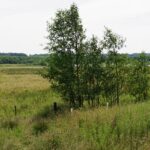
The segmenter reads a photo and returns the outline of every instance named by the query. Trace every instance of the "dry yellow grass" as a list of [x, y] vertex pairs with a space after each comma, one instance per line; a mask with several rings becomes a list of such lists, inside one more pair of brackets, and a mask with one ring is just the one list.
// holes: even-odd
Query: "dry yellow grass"
[[3, 93], [9, 93], [16, 92], [18, 93], [28, 90], [34, 91], [45, 90], [49, 88], [49, 82], [45, 79], [44, 79], [39, 75], [33, 74], [17, 75], [13, 74], [13, 75], [2, 74], [0, 77], [0, 91]]

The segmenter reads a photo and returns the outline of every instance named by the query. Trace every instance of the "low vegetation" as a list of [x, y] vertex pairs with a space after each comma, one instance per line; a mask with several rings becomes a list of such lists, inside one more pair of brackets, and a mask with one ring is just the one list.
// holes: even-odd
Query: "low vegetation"
[[[143, 102], [135, 104], [124, 104], [124, 100], [122, 99], [120, 106], [107, 107], [105, 106], [89, 109], [86, 106], [80, 109], [76, 109], [71, 113], [69, 109], [62, 100], [62, 98], [49, 87], [49, 82], [33, 72], [32, 74], [27, 72], [23, 75], [18, 73], [12, 74], [1, 73], [0, 76], [0, 125], [0, 149], [5, 150], [25, 149], [30, 150], [34, 149], [39, 150], [59, 149], [68, 150], [76, 149], [107, 150], [121, 150], [119, 149], [130, 150], [149, 150], [150, 142], [149, 144], [150, 128], [150, 102]], [[57, 102], [61, 110], [56, 115], [53, 111], [53, 102]], [[126, 97], [129, 101], [131, 97]], [[17, 109], [15, 113], [15, 105]]]

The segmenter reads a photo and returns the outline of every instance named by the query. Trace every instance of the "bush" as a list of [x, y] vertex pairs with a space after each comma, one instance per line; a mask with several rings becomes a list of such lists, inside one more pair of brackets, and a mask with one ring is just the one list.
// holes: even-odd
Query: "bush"
[[33, 125], [33, 134], [36, 134], [37, 135], [44, 132], [48, 129], [48, 126], [46, 122], [42, 120], [41, 120], [37, 122]]
[[15, 128], [18, 126], [18, 120], [13, 118], [12, 119], [8, 119], [2, 122], [2, 125], [1, 123], [2, 128], [14, 129]]

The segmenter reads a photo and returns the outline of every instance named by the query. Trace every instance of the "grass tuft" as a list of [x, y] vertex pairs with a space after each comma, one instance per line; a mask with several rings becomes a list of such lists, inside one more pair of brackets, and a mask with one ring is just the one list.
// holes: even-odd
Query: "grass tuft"
[[33, 129], [33, 134], [38, 135], [45, 132], [48, 128], [48, 127], [47, 123], [43, 120], [41, 120], [37, 121], [35, 124], [34, 122]]
[[2, 121], [1, 126], [3, 128], [11, 129], [11, 130], [18, 127], [19, 123], [17, 119], [12, 118], [10, 119], [9, 119]]

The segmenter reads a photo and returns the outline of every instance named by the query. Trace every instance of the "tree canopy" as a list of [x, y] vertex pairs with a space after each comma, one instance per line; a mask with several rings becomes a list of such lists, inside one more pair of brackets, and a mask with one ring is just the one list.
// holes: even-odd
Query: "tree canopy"
[[[70, 103], [70, 106], [79, 107], [83, 106], [84, 102], [88, 102], [89, 106], [96, 106], [101, 104], [104, 102], [109, 102], [111, 105], [116, 104], [120, 105], [120, 98], [124, 93], [132, 95], [135, 99], [139, 101], [140, 99], [145, 100], [148, 95], [147, 88], [148, 90], [148, 79], [147, 75], [148, 71], [148, 67], [147, 63], [148, 59], [146, 59], [145, 54], [141, 54], [139, 58], [133, 59], [124, 54], [120, 54], [119, 50], [125, 46], [125, 38], [111, 31], [111, 29], [105, 28], [103, 39], [99, 40], [94, 34], [90, 40], [86, 38], [85, 30], [83, 27], [81, 19], [79, 15], [78, 8], [75, 4], [72, 4], [69, 9], [62, 10], [58, 10], [55, 15], [55, 17], [52, 21], [48, 22], [48, 42], [47, 47], [50, 53], [50, 57], [48, 60], [48, 68], [46, 76], [50, 81], [52, 85], [52, 87], [62, 95], [63, 99]], [[129, 90], [132, 84], [134, 88], [131, 90]], [[133, 75], [137, 70], [137, 75], [133, 76]], [[140, 91], [140, 96], [136, 94]], [[108, 53], [104, 53], [105, 50]]]

